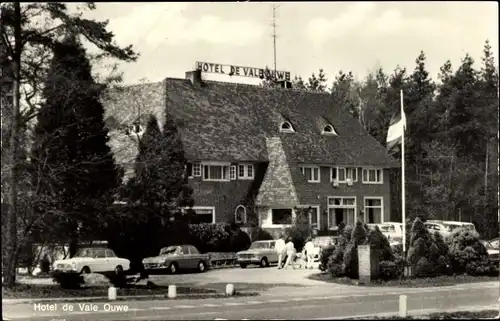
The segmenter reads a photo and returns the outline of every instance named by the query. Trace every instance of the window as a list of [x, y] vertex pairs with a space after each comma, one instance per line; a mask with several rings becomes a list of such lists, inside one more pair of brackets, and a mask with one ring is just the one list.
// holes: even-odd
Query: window
[[371, 224], [376, 224], [383, 223], [383, 197], [364, 197], [364, 222]]
[[299, 169], [301, 169], [301, 173], [305, 176], [308, 182], [312, 183], [316, 183], [320, 182], [320, 174], [319, 167], [313, 166], [304, 166]]
[[198, 223], [215, 223], [215, 208], [213, 207], [193, 207], [192, 209], [196, 214]]
[[192, 165], [192, 176], [195, 177], [201, 177], [201, 164], [197, 162]]
[[323, 128], [322, 133], [324, 135], [337, 135], [337, 134], [332, 125], [327, 125]]
[[383, 173], [382, 169], [370, 169], [364, 168], [362, 172], [362, 177], [363, 183], [368, 184], [382, 184], [383, 182]]
[[286, 121], [282, 123], [280, 127], [280, 131], [283, 132], [295, 132], [295, 131], [290, 122]]
[[94, 258], [106, 258], [105, 250], [103, 249], [95, 249], [94, 252]]
[[132, 131], [133, 133], [138, 135], [143, 133], [143, 128], [140, 124], [136, 123], [132, 125]]
[[336, 179], [341, 183], [345, 183], [347, 179], [351, 179], [352, 182], [357, 182], [358, 178], [357, 177], [357, 168], [353, 167], [339, 167], [335, 168], [331, 168], [331, 181], [333, 182], [334, 179]]
[[328, 197], [328, 229], [335, 229], [342, 222], [346, 225], [354, 226], [356, 218], [356, 197]]
[[212, 181], [229, 181], [229, 173], [230, 165], [220, 165], [212, 164], [210, 165], [204, 165], [203, 168], [203, 180]]
[[192, 254], [200, 254], [198, 250], [193, 246], [188, 246], [189, 253]]
[[254, 177], [254, 168], [252, 164], [239, 164], [238, 167], [238, 178], [241, 179], [253, 179]]
[[188, 177], [188, 178], [192, 178], [193, 176], [193, 164], [191, 163], [187, 163], [186, 166], [186, 173]]
[[115, 253], [111, 250], [106, 249], [108, 250], [104, 251], [106, 252], [106, 257], [109, 258], [114, 258], [116, 257]]
[[236, 166], [234, 165], [233, 164], [230, 168], [230, 180], [235, 180], [236, 178]]
[[235, 222], [238, 223], [245, 223], [246, 221], [246, 208], [242, 205], [240, 205], [236, 208], [235, 213]]
[[272, 209], [272, 224], [275, 225], [288, 225], [292, 224], [292, 218], [293, 220], [292, 213], [292, 209]]

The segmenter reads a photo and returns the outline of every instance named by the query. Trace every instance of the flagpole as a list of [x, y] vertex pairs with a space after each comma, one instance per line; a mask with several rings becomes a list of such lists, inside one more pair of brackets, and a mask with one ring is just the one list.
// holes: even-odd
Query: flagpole
[[406, 255], [406, 229], [405, 196], [405, 132], [406, 122], [404, 110], [403, 105], [403, 91], [401, 88], [400, 92], [401, 108], [401, 119], [403, 122], [403, 130], [401, 138], [402, 138], [401, 143], [401, 158], [402, 164], [401, 168], [402, 172], [401, 178], [402, 204], [402, 215], [403, 233], [402, 240], [403, 254]]

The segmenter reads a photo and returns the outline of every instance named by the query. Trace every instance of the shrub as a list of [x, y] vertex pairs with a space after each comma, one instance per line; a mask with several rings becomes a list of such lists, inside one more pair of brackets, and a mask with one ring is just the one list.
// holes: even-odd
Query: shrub
[[189, 224], [191, 239], [191, 244], [197, 247], [198, 250], [203, 253], [210, 252], [229, 252], [230, 246], [229, 247], [231, 233], [230, 224], [224, 223], [217, 223], [213, 224], [207, 223], [200, 224]]
[[334, 252], [336, 248], [336, 246], [329, 246], [327, 247], [322, 249], [322, 250], [320, 253], [320, 268], [324, 271], [328, 269], [328, 263], [331, 256]]
[[272, 240], [274, 239], [272, 235], [268, 232], [260, 228], [259, 229], [252, 231], [252, 237], [251, 239], [255, 241], [264, 240]]
[[380, 230], [377, 225], [374, 229], [368, 230], [367, 237], [367, 241], [371, 248], [374, 254], [377, 255], [379, 262], [386, 261], [393, 261], [393, 251], [387, 238]]
[[347, 243], [343, 242], [333, 247], [334, 248], [331, 255], [329, 256], [326, 267], [333, 277], [339, 277], [345, 275], [344, 254], [345, 248], [347, 244]]
[[486, 275], [494, 272], [495, 268], [488, 260], [488, 254], [487, 250], [479, 240], [479, 236], [476, 232], [472, 231], [459, 230], [454, 232], [450, 237], [449, 256], [454, 273], [466, 273], [470, 275]]
[[406, 259], [401, 255], [395, 254], [393, 256], [393, 260], [387, 260], [380, 262], [380, 278], [385, 281], [393, 279], [397, 279], [401, 278], [404, 274], [404, 269], [406, 265]]
[[249, 237], [247, 233], [238, 229], [235, 233], [231, 235], [229, 249], [230, 247], [230, 252], [236, 252], [248, 249], [250, 247], [251, 243], [250, 237]]
[[83, 284], [85, 283], [84, 279], [82, 275], [77, 273], [66, 273], [59, 271], [54, 271], [52, 275], [54, 281], [59, 284], [62, 288], [69, 289], [73, 289], [80, 288], [82, 284]]
[[439, 275], [448, 273], [450, 267], [450, 263], [448, 257], [448, 248], [443, 239], [438, 233], [434, 234], [431, 234], [420, 219], [416, 218], [412, 226], [410, 237], [410, 246], [408, 250], [408, 262], [415, 267], [415, 276]]

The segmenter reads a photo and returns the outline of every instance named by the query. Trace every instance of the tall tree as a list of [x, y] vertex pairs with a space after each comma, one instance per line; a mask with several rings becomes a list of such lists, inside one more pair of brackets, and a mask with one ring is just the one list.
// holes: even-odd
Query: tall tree
[[[11, 112], [5, 115], [9, 140], [2, 162], [9, 163], [9, 169], [4, 174], [8, 177], [5, 179], [6, 185], [1, 188], [6, 189], [8, 210], [7, 221], [6, 253], [4, 271], [6, 286], [11, 287], [15, 285], [15, 268], [21, 241], [18, 242], [17, 213], [18, 200], [17, 185], [19, 178], [19, 161], [18, 157], [19, 139], [26, 124], [36, 116], [39, 105], [39, 93], [45, 74], [47, 62], [52, 50], [60, 35], [67, 32], [82, 36], [99, 49], [98, 57], [111, 57], [126, 61], [133, 61], [138, 57], [131, 47], [121, 48], [113, 42], [114, 35], [106, 29], [108, 21], [102, 22], [83, 18], [81, 14], [84, 9], [95, 10], [95, 3], [88, 3], [78, 8], [77, 12], [70, 14], [66, 4], [58, 2], [45, 3], [39, 2], [22, 4], [18, 2], [2, 3], [0, 18], [1, 48], [7, 52], [9, 77], [13, 80], [12, 87], [13, 102]], [[21, 89], [26, 89], [23, 94], [24, 101], [29, 107], [21, 110]]]
[[359, 100], [359, 85], [355, 81], [352, 72], [345, 73], [341, 70], [340, 70], [334, 81], [331, 89], [331, 93], [334, 98], [334, 101], [341, 106], [355, 118], [359, 120], [359, 112], [358, 110], [360, 101]]
[[292, 88], [300, 90], [307, 90], [306, 84], [304, 82], [301, 76], [295, 76], [292, 82]]
[[104, 125], [104, 109], [100, 101], [103, 87], [95, 82], [91, 74], [91, 68], [84, 47], [71, 35], [54, 46], [54, 54], [42, 95], [44, 102], [38, 114], [33, 147], [31, 157], [34, 185], [40, 186], [36, 191], [35, 210], [39, 213], [52, 213], [44, 218], [43, 223], [53, 225], [59, 225], [60, 240], [70, 240], [70, 255], [74, 254], [80, 237], [96, 237], [94, 233], [106, 220], [107, 209], [113, 202], [113, 195], [120, 181], [119, 173], [108, 145], [108, 132]]
[[477, 161], [483, 161], [486, 149], [486, 141], [479, 122], [479, 113], [484, 112], [484, 107], [479, 105], [480, 99], [478, 90], [480, 85], [478, 81], [478, 73], [473, 67], [474, 61], [470, 55], [466, 54], [462, 61], [453, 78], [452, 82], [454, 90], [447, 120], [449, 128], [447, 135], [451, 140], [451, 144], [458, 144], [458, 156], [466, 156]]
[[324, 92], [326, 89], [326, 85], [327, 79], [323, 69], [320, 68], [318, 72], [318, 76], [317, 76], [313, 73], [309, 79], [308, 78], [308, 82], [306, 86], [309, 91], [313, 91]]

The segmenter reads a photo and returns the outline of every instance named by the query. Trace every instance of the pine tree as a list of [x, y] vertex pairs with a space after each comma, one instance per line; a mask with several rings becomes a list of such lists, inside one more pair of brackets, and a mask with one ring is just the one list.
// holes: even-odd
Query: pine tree
[[359, 119], [360, 116], [359, 111], [359, 94], [358, 90], [359, 88], [354, 80], [354, 76], [352, 72], [344, 73], [341, 69], [338, 75], [336, 76], [331, 89], [331, 93], [334, 98], [334, 101], [340, 106], [341, 106], [355, 118]]
[[451, 144], [458, 144], [457, 157], [466, 156], [477, 161], [484, 161], [486, 143], [485, 138], [481, 129], [482, 125], [478, 122], [479, 114], [485, 110], [480, 105], [478, 74], [473, 67], [474, 61], [470, 55], [466, 54], [461, 65], [456, 72], [453, 78], [452, 83], [455, 90], [448, 118], [448, 134], [451, 139]]
[[326, 76], [323, 70], [323, 69], [320, 68], [317, 77], [314, 72], [308, 80], [308, 82], [306, 86], [308, 91], [324, 92], [326, 89], [326, 83], [327, 81]]
[[[100, 101], [102, 86], [96, 83], [92, 77], [90, 64], [86, 56], [85, 50], [75, 37], [69, 36], [55, 46], [52, 61], [42, 96], [45, 101], [40, 110], [35, 131], [35, 139], [31, 158], [33, 171], [32, 175], [33, 183], [39, 185], [35, 201], [36, 209], [40, 214], [49, 213], [43, 221], [49, 226], [53, 227], [60, 238], [71, 240], [70, 251], [73, 255], [79, 238], [99, 229], [106, 219], [107, 208], [113, 202], [113, 194], [121, 179], [108, 144], [107, 130], [104, 125], [104, 109]], [[86, 235], [92, 238], [96, 235]]]
[[292, 82], [292, 88], [300, 90], [307, 90], [306, 86], [301, 76], [295, 76], [293, 81]]

